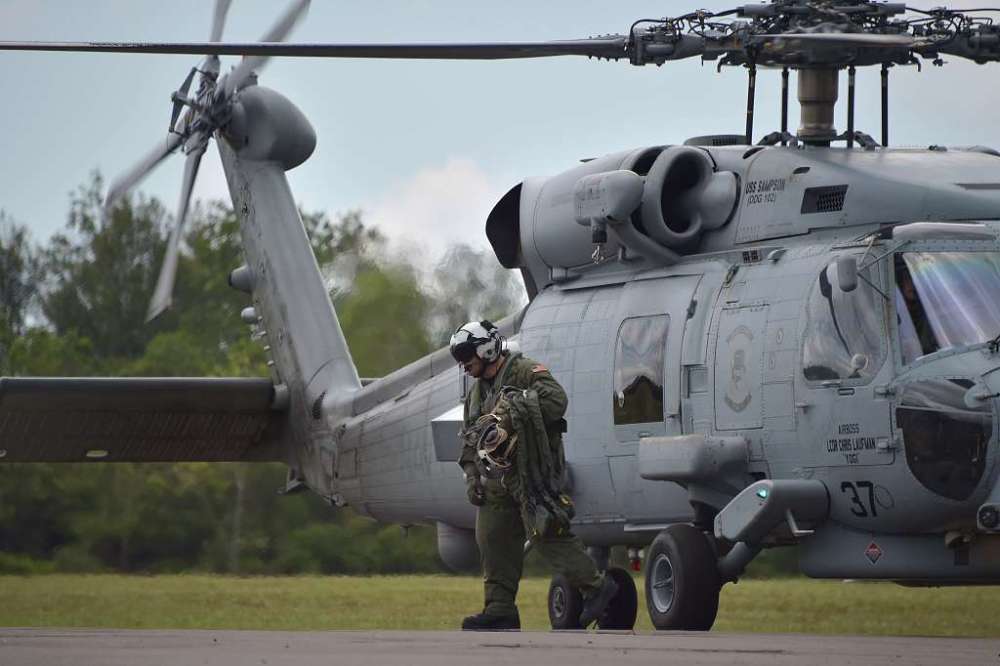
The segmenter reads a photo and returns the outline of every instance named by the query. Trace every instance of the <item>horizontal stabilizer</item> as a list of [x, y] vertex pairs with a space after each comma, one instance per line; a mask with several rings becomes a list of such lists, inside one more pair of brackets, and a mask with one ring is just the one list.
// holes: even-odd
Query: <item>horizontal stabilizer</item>
[[284, 461], [285, 414], [272, 409], [276, 389], [269, 379], [231, 378], [0, 378], [0, 462], [70, 462], [93, 461], [136, 462], [226, 461]]

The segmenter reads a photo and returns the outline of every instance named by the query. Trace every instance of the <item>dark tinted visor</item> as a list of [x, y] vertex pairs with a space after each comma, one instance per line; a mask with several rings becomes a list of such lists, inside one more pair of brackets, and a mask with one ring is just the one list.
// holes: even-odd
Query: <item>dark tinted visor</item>
[[457, 361], [461, 363], [465, 363], [472, 360], [476, 355], [476, 345], [470, 342], [462, 342], [455, 345], [451, 346], [450, 350], [453, 357]]

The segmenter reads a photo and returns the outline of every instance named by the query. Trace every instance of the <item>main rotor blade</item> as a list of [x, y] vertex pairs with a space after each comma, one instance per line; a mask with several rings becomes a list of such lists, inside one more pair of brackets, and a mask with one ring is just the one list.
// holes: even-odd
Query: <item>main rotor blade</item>
[[[311, 0], [294, 0], [285, 13], [259, 41], [272, 43], [283, 42], [297, 24], [303, 17]], [[246, 55], [243, 59], [227, 76], [223, 88], [227, 97], [237, 90], [249, 75], [260, 68], [269, 59], [270, 55]]]
[[274, 56], [292, 57], [468, 60], [486, 60], [578, 56], [605, 58], [620, 58], [626, 55], [627, 37], [617, 36], [575, 40], [536, 42], [454, 43], [400, 44], [331, 44], [239, 43], [131, 43], [109, 42], [0, 42], [0, 50], [139, 53], [162, 54]]
[[810, 42], [821, 45], [867, 48], [912, 48], [918, 43], [911, 35], [892, 35], [857, 33], [784, 33], [786, 34], [762, 35], [754, 35], [753, 39], [764, 41], [795, 41]]
[[180, 134], [170, 133], [164, 141], [156, 146], [138, 163], [110, 184], [105, 201], [105, 214], [109, 213], [118, 200], [133, 187], [137, 184], [161, 162], [178, 148], [183, 143], [184, 139]]
[[145, 321], [150, 322], [169, 308], [172, 303], [172, 293], [176, 277], [180, 243], [183, 237], [183, 229], [189, 209], [190, 201], [201, 159], [207, 147], [207, 139], [188, 154], [186, 162], [176, 221], [170, 236], [161, 269]]
[[226, 15], [232, 0], [216, 0], [215, 11], [209, 41], [214, 42], [220, 41], [223, 31]]

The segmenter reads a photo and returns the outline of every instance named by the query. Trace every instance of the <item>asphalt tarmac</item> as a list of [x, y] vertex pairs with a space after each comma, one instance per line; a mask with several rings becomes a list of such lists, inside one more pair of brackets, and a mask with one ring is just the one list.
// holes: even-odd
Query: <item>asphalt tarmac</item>
[[4, 666], [84, 666], [185, 665], [242, 666], [259, 664], [268, 666], [361, 665], [461, 666], [542, 664], [549, 666], [599, 664], [785, 665], [859, 664], [1000, 665], [1000, 639], [830, 636], [767, 634], [584, 632], [513, 632], [493, 633], [382, 631], [293, 632], [281, 631], [172, 631], [0, 628], [0, 663]]

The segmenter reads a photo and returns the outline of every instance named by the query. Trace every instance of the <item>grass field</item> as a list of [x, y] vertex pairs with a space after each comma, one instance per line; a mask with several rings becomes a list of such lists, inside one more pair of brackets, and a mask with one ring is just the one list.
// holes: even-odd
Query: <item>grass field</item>
[[[332, 630], [336, 629], [455, 629], [464, 615], [477, 611], [481, 605], [481, 586], [478, 578], [445, 576], [314, 577], [129, 576], [105, 575], [51, 575], [26, 577], [0, 576], [0, 627], [62, 627]], [[749, 581], [724, 587], [716, 630], [734, 632], [801, 632], [833, 634], [968, 636], [1000, 636], [1000, 592], [991, 587], [911, 589], [885, 583], [851, 583], [782, 579]], [[548, 579], [533, 578], [524, 580], [519, 598], [523, 628], [538, 630], [549, 629], [545, 605]], [[641, 597], [641, 579], [637, 579], [640, 589], [639, 631], [652, 631]]]

